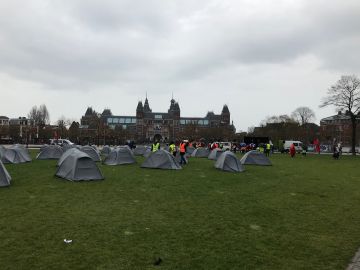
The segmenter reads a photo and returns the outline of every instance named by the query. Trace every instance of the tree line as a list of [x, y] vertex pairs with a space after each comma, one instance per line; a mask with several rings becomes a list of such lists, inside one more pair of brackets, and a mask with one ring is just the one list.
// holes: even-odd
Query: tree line
[[257, 127], [251, 127], [248, 131], [244, 136], [263, 137], [269, 137], [272, 141], [275, 146], [278, 146], [278, 142], [286, 139], [297, 140], [304, 142], [306, 144], [312, 144], [314, 138], [318, 138], [320, 135], [320, 126], [312, 122], [315, 120], [315, 114], [313, 110], [308, 107], [298, 107], [289, 115], [285, 114], [276, 116], [271, 116], [261, 121], [260, 125]]

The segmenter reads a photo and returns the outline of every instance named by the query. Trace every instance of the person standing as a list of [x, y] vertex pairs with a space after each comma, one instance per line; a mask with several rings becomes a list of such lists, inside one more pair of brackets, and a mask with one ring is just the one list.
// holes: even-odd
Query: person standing
[[184, 162], [184, 165], [187, 163], [185, 159], [186, 149], [186, 143], [183, 141], [182, 141], [179, 146], [180, 150], [180, 164], [183, 164]]
[[234, 153], [235, 155], [237, 151], [237, 146], [234, 142], [234, 144], [232, 144], [232, 150]]
[[156, 152], [156, 151], [160, 150], [160, 143], [157, 141], [155, 141], [152, 145], [151, 150], [152, 152]]
[[320, 154], [320, 149], [321, 151], [320, 146], [320, 141], [316, 138], [313, 142], [313, 143], [315, 146], [315, 152], [319, 154]]
[[295, 145], [292, 143], [290, 146], [289, 153], [290, 151], [290, 155], [292, 158], [295, 157], [296, 149], [295, 150]]
[[266, 145], [266, 156], [270, 156], [271, 144], [268, 142]]
[[173, 141], [171, 142], [170, 143], [169, 148], [169, 152], [175, 157], [177, 152], [176, 149], [176, 147]]

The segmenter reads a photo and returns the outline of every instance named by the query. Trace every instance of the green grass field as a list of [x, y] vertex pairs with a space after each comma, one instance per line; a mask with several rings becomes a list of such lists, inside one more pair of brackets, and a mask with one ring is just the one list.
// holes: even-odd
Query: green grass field
[[[274, 167], [247, 166], [245, 173], [235, 174], [216, 171], [211, 160], [191, 158], [189, 165], [179, 171], [141, 169], [139, 164], [126, 166], [109, 166], [99, 165], [106, 179], [102, 181], [74, 183], [54, 177], [56, 161], [34, 161], [30, 163], [6, 166], [13, 179], [11, 187], [0, 189], [0, 269], [337, 269], [345, 269], [360, 245], [360, 158], [344, 157], [337, 161], [328, 156], [298, 156], [294, 159], [279, 154], [271, 157]], [[74, 240], [70, 245], [63, 242], [64, 238]], [[154, 265], [160, 259], [162, 263]]]

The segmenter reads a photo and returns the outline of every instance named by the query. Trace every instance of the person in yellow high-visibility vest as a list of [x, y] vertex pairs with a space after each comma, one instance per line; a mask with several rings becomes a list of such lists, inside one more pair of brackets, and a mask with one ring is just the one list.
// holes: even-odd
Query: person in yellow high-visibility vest
[[267, 143], [266, 146], [266, 156], [270, 156], [270, 153], [271, 147], [270, 143]]
[[151, 150], [152, 152], [156, 152], [156, 151], [160, 150], [160, 143], [157, 141], [155, 141], [152, 145]]
[[176, 147], [173, 141], [172, 141], [169, 146], [169, 151], [172, 155], [173, 153], [174, 158], [176, 156], [177, 150], [176, 152]]

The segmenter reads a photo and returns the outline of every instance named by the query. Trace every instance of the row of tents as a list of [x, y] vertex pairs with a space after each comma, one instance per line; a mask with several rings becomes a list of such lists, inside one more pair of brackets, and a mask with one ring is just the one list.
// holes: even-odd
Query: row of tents
[[[94, 146], [85, 146], [81, 147], [77, 146], [64, 148], [52, 145], [46, 145], [40, 148], [40, 152], [37, 156], [38, 160], [47, 159], [58, 159], [57, 168], [55, 175], [62, 178], [73, 181], [88, 180], [100, 180], [104, 178], [95, 161], [101, 161], [100, 152]], [[142, 146], [138, 147], [133, 150], [126, 146], [113, 148], [104, 147], [101, 152], [105, 157], [103, 163], [106, 165], [119, 165], [136, 163], [135, 155], [143, 155], [145, 159], [141, 166], [143, 168], [169, 169], [176, 170], [183, 169], [179, 163], [180, 159], [180, 154], [175, 157], [166, 150], [159, 150], [153, 153], [148, 147]], [[270, 160], [262, 153], [255, 151], [249, 151], [240, 161], [236, 155], [229, 151], [224, 152], [219, 149], [215, 149], [210, 152], [205, 148], [196, 148], [191, 154], [187, 153], [186, 157], [207, 157], [208, 159], [215, 160], [215, 168], [225, 171], [234, 172], [240, 172], [244, 171], [243, 165], [248, 165], [252, 164], [261, 165], [271, 165]], [[19, 163], [32, 161], [27, 149], [20, 145], [15, 145], [7, 149], [0, 147], [0, 156], [1, 160], [0, 177], [3, 185], [10, 185], [11, 178], [1, 161], [5, 163]]]
[[31, 157], [27, 149], [21, 145], [17, 144], [7, 148], [6, 148], [0, 145], [0, 187], [2, 187], [9, 186], [11, 181], [11, 177], [4, 165], [4, 164], [13, 163], [15, 164], [29, 162], [31, 161]]

